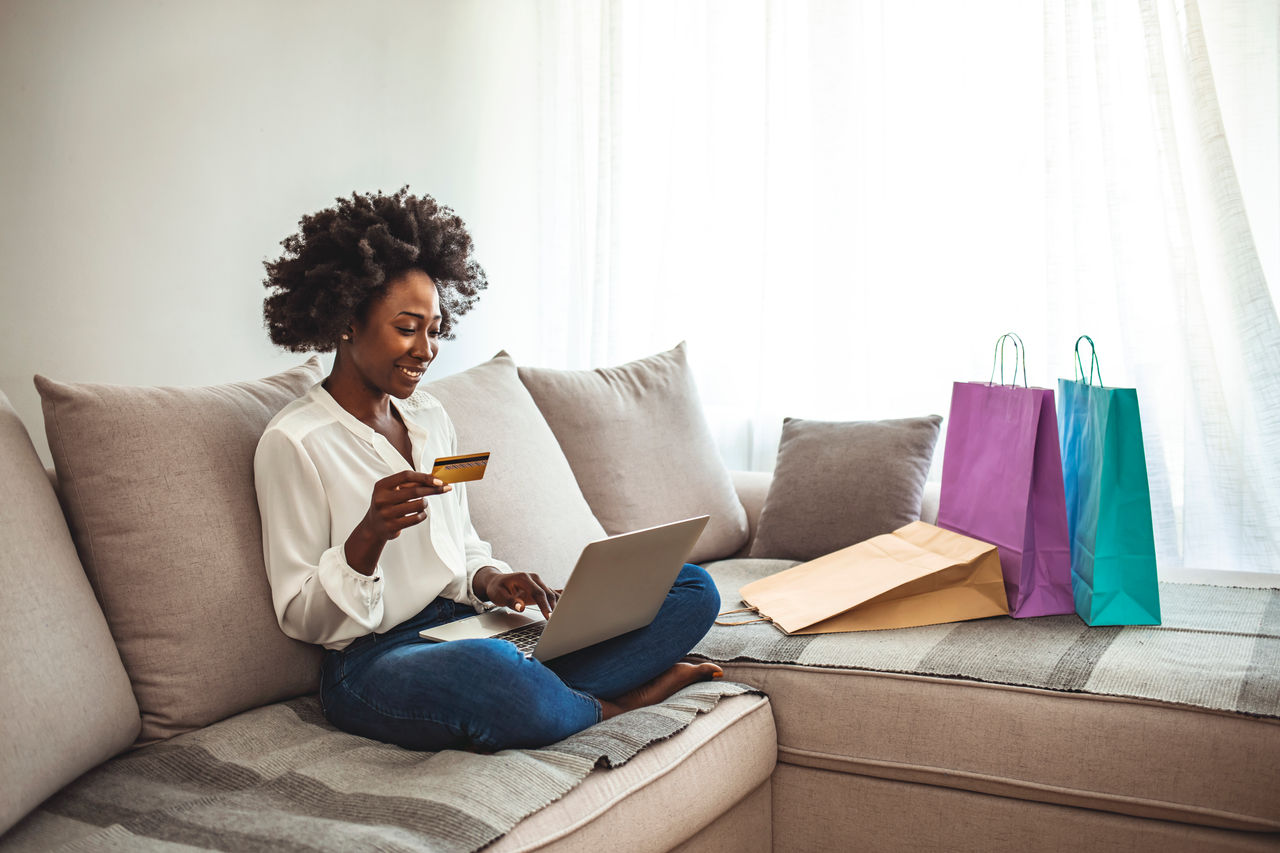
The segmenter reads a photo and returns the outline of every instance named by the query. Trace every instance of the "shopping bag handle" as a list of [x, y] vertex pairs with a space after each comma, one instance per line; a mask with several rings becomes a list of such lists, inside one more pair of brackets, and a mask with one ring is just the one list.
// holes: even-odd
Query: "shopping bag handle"
[[[713, 624], [728, 626], [733, 626], [750, 624], [762, 622], [772, 622], [768, 617], [760, 616], [760, 618], [723, 621], [717, 618]], [[759, 616], [759, 611], [755, 608], [749, 607], [721, 612], [718, 616], [722, 617], [737, 614], [755, 614]]]
[[1078, 381], [1084, 381], [1084, 370], [1079, 351], [1080, 341], [1088, 341], [1091, 351], [1091, 360], [1087, 385], [1092, 386], [1096, 366], [1098, 386], [1103, 387], [1100, 368], [1100, 363], [1096, 354], [1096, 348], [1091, 338], [1087, 335], [1080, 335], [1075, 344], [1075, 366], [1078, 376]]
[[1025, 345], [1016, 333], [1010, 332], [1002, 335], [997, 339], [993, 361], [993, 369], [988, 385], [994, 385], [996, 366], [999, 365], [1000, 377], [1000, 385], [1004, 386], [1004, 346], [1007, 339], [1012, 341], [1015, 353], [1014, 368], [1011, 384], [1016, 386], [1018, 373], [1018, 363], [1020, 357], [1024, 387], [1027, 387], [1027, 381], [1025, 359]]

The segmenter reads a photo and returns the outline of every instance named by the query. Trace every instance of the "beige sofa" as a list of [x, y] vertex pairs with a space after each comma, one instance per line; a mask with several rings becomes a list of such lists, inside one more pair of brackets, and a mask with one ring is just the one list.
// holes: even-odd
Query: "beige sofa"
[[[1280, 716], [1113, 695], [1094, 688], [1043, 689], [935, 672], [926, 661], [875, 668], [857, 658], [914, 634], [843, 635], [802, 647], [779, 633], [769, 649], [722, 655], [729, 678], [756, 691], [697, 698], [608, 729], [539, 755], [515, 756], [522, 773], [485, 776], [497, 758], [462, 753], [427, 756], [361, 741], [326, 728], [315, 705], [317, 651], [280, 635], [269, 607], [252, 486], [252, 448], [266, 418], [320, 377], [314, 362], [270, 379], [205, 389], [141, 389], [38, 381], [56, 468], [57, 497], [13, 409], [0, 398], [0, 477], [10, 494], [0, 510], [0, 607], [6, 636], [0, 684], [0, 851], [66, 849], [291, 849], [726, 850], [1280, 849]], [[475, 523], [496, 550], [559, 581], [583, 543], [603, 534], [707, 510], [714, 519], [693, 557], [714, 573], [729, 607], [741, 582], [793, 565], [791, 561], [746, 557], [770, 486], [769, 474], [730, 474], [719, 462], [679, 349], [617, 369], [578, 373], [519, 369], [507, 355], [425, 386], [451, 411], [465, 450], [488, 449], [494, 454], [487, 477], [468, 491]], [[1254, 634], [1226, 625], [1222, 666], [1244, 666], [1260, 703], [1280, 694], [1280, 675], [1265, 659], [1280, 608], [1264, 601]], [[607, 767], [590, 766], [642, 732], [670, 732]], [[546, 805], [520, 812], [489, 790], [505, 785], [511, 797], [547, 787]], [[446, 809], [448, 837], [419, 821], [419, 795]], [[974, 625], [1013, 659], [1007, 626], [985, 620]], [[708, 648], [749, 635], [714, 634]]]

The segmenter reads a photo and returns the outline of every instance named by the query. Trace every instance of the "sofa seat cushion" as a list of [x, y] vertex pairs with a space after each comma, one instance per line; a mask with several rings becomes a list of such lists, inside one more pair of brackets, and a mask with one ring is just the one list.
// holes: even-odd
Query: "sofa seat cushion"
[[105, 619], [82, 568], [56, 496], [24, 426], [4, 394], [0, 392], [0, 482], [5, 486], [0, 512], [0, 676], [0, 834], [57, 789], [94, 766], [129, 746], [140, 728], [139, 710]]
[[[776, 762], [776, 732], [769, 702], [764, 696], [751, 694], [723, 700], [713, 713], [698, 717], [678, 737], [650, 746], [622, 767], [596, 771], [562, 799], [527, 818], [488, 850], [498, 853], [521, 851], [569, 851], [623, 849], [630, 851], [666, 851], [695, 834], [767, 780]], [[678, 803], [679, 820], [672, 820], [673, 805]], [[766, 837], [763, 850], [772, 847]]]
[[[341, 732], [326, 722], [313, 695], [266, 706], [122, 756], [86, 774], [50, 799], [0, 839], [0, 850], [45, 849], [72, 842], [84, 849], [170, 850], [177, 846], [214, 850], [279, 849], [353, 850], [376, 849], [477, 850], [548, 808], [560, 812], [523, 831], [521, 845], [541, 844], [563, 834], [597, 837], [596, 812], [614, 805], [638, 824], [659, 822], [660, 804], [696, 794], [705, 800], [688, 826], [653, 831], [658, 844], [683, 840], [766, 780], [774, 765], [776, 741], [768, 701], [740, 685], [720, 681], [690, 686], [660, 705], [621, 715], [540, 750], [509, 750], [488, 756], [464, 751], [414, 752]], [[585, 781], [588, 790], [570, 800]]]
[[[765, 690], [774, 705], [781, 763], [1213, 827], [1280, 832], [1280, 591], [1163, 585], [1163, 628], [1090, 628], [1073, 615], [1016, 621], [1007, 617], [895, 631], [788, 637], [769, 625], [715, 628], [694, 652], [725, 662], [727, 677]], [[784, 561], [740, 560], [709, 565], [728, 608], [743, 581], [791, 565]]]
[[1273, 853], [1280, 848], [1280, 834], [1239, 831], [1144, 818], [957, 789], [840, 772], [830, 772], [792, 764], [779, 764], [774, 780], [775, 837], [788, 839], [787, 851], [846, 853], [850, 846], [840, 840], [856, 838], [859, 851], [944, 851], [948, 853], [1181, 853]]

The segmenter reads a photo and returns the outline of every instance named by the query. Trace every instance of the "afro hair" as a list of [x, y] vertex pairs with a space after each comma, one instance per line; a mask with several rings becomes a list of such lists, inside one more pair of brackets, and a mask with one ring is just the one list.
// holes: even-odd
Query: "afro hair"
[[263, 284], [270, 292], [264, 302], [264, 320], [273, 343], [294, 352], [330, 352], [352, 321], [362, 316], [367, 304], [384, 293], [388, 284], [409, 269], [421, 269], [435, 281], [441, 303], [441, 337], [453, 338], [452, 324], [472, 307], [488, 284], [484, 271], [472, 256], [473, 243], [461, 218], [431, 197], [410, 195], [406, 185], [393, 195], [353, 193], [350, 198], [337, 198], [335, 206], [301, 218], [299, 232], [281, 241], [285, 253], [277, 260], [264, 262], [268, 274]]

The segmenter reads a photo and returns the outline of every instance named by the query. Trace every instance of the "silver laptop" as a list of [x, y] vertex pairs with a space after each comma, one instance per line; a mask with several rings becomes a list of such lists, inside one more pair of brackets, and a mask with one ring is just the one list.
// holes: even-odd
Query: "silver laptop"
[[533, 604], [521, 613], [502, 608], [420, 631], [421, 638], [439, 642], [492, 637], [511, 640], [527, 655], [544, 662], [650, 624], [655, 617], [710, 516], [704, 515], [606, 538], [586, 545], [549, 619], [545, 619]]

